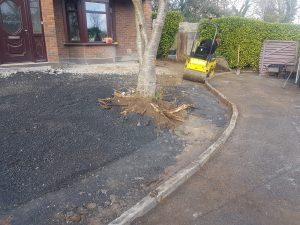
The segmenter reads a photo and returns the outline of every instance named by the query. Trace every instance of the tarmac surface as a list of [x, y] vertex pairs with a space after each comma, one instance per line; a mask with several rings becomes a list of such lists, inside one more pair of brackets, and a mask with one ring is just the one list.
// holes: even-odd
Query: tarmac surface
[[[136, 81], [136, 76], [100, 75], [51, 74], [37, 71], [35, 72], [19, 73], [0, 79], [0, 189], [0, 223], [19, 225], [92, 224], [104, 224], [110, 221], [147, 194], [160, 182], [167, 168], [176, 164], [187, 142], [175, 132], [167, 130], [157, 130], [148, 118], [133, 114], [123, 117], [120, 113], [120, 108], [116, 107], [111, 110], [101, 110], [96, 99], [110, 97], [114, 89], [123, 90], [134, 88]], [[203, 149], [212, 142], [218, 132], [222, 131], [227, 122], [226, 110], [202, 85], [190, 83], [184, 83], [177, 86], [170, 86], [165, 89], [169, 99], [178, 103], [193, 103], [195, 107], [193, 114], [202, 118], [205, 124], [211, 126], [206, 129], [214, 133], [202, 144]]]
[[19, 74], [0, 81], [1, 109], [0, 113], [1, 141], [1, 161], [0, 165], [1, 177], [1, 188], [0, 209], [9, 209], [46, 193], [58, 190], [66, 186], [77, 177], [94, 170], [103, 167], [109, 163], [135, 151], [143, 145], [157, 138], [153, 126], [138, 127], [132, 122], [123, 120], [119, 115], [119, 110], [115, 109], [109, 111], [101, 110], [97, 102], [97, 98], [111, 96], [113, 89], [111, 81], [101, 82], [95, 78], [85, 79], [73, 79], [69, 76], [65, 75], [56, 76], [36, 73], [37, 74]]
[[188, 181], [157, 207], [141, 218], [136, 219], [133, 225], [164, 225], [168, 224], [177, 225], [280, 225], [286, 224], [291, 225], [298, 225], [300, 220], [300, 91], [299, 87], [288, 83], [286, 88], [282, 89], [283, 80], [266, 77], [261, 77], [254, 74], [243, 74], [239, 76], [226, 74], [217, 77], [210, 82], [239, 107], [239, 116], [236, 128], [231, 137], [221, 149], [219, 153]]

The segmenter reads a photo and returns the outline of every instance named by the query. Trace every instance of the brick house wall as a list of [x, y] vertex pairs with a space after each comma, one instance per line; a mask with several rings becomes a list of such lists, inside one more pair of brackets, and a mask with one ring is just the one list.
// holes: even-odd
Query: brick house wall
[[133, 9], [133, 5], [128, 3], [130, 1], [116, 0], [114, 2], [115, 26], [116, 40], [117, 40], [119, 44], [117, 48], [117, 52], [118, 58], [124, 57], [128, 57], [132, 56], [137, 53], [136, 52], [136, 34], [135, 17]]
[[144, 11], [146, 20], [146, 24], [148, 33], [148, 35], [150, 35], [152, 28], [152, 4], [151, 0], [145, 0], [144, 3]]
[[[132, 60], [137, 60], [136, 45], [136, 33], [134, 13], [133, 6], [131, 0], [111, 0], [111, 4], [113, 12], [113, 20], [114, 40], [119, 44], [111, 45], [98, 45], [72, 44], [68, 44], [66, 40], [63, 12], [63, 0], [42, 0], [41, 5], [44, 27], [45, 38], [48, 60], [51, 63], [63, 62], [78, 63], [97, 63], [121, 61]], [[148, 30], [150, 32], [152, 24], [151, 14], [152, 16], [151, 0], [144, 0], [144, 7]]]
[[64, 59], [68, 59], [69, 57], [69, 49], [64, 46], [66, 45], [64, 45], [66, 41], [65, 38], [65, 32], [63, 12], [63, 1], [61, 0], [53, 0], [54, 8], [55, 21], [56, 31], [56, 35], [58, 52], [58, 56], [60, 60], [60, 61], [64, 61]]
[[59, 60], [56, 32], [56, 26], [54, 16], [54, 7], [53, 0], [42, 0], [41, 3], [41, 8], [43, 20], [44, 28], [44, 34], [45, 38], [47, 55], [49, 63], [50, 62], [58, 62]]

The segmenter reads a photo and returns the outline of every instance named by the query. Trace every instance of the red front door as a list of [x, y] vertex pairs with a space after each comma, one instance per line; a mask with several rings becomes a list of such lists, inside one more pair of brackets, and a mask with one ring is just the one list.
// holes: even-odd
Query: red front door
[[29, 30], [30, 28], [28, 19], [27, 2], [26, 0], [0, 0], [0, 63], [21, 62], [28, 61], [32, 61], [32, 52], [30, 44], [30, 37]]

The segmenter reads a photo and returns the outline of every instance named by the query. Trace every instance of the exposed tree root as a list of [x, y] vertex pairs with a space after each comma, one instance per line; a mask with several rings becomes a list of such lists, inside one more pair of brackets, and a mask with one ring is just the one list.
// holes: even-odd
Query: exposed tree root
[[146, 98], [136, 95], [132, 92], [126, 92], [128, 93], [123, 92], [115, 91], [113, 97], [109, 98], [101, 99], [97, 99], [100, 104], [101, 108], [108, 110], [115, 106], [119, 106], [123, 108], [121, 114], [125, 116], [129, 113], [132, 112], [147, 116], [152, 118], [156, 126], [160, 128], [173, 128], [184, 121], [187, 115], [187, 110], [193, 106], [189, 104], [183, 104], [178, 106], [174, 103], [161, 100]]

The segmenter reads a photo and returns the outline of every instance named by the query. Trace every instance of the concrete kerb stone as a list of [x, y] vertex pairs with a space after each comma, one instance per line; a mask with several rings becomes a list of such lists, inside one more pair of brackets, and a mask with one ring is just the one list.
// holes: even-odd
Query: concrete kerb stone
[[227, 99], [228, 98], [215, 88], [207, 81], [205, 85], [209, 91], [210, 91], [215, 95], [230, 109], [231, 113], [231, 118], [229, 124], [225, 130], [217, 140], [216, 142], [215, 142], [198, 157], [198, 159], [189, 164], [187, 167], [181, 170], [174, 175], [145, 197], [139, 202], [113, 221], [107, 225], [128, 225], [135, 220], [135, 219], [144, 215], [156, 206], [190, 178], [192, 176], [214, 155], [227, 140], [230, 136], [234, 129], [236, 125], [238, 116], [238, 110], [236, 105]]

